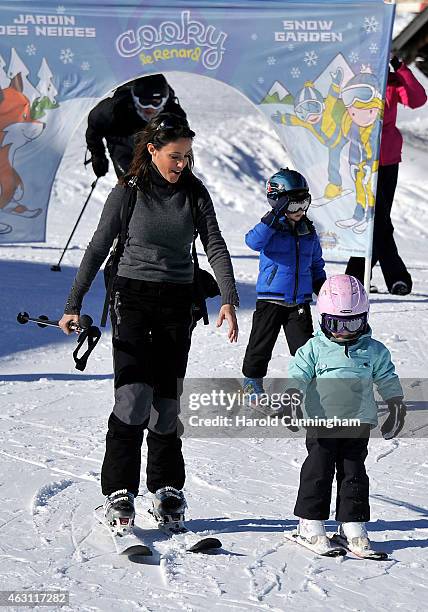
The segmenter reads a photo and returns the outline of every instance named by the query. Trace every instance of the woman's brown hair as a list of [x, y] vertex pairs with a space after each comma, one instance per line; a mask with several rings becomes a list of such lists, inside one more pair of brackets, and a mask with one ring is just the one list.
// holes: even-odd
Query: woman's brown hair
[[[152, 162], [152, 158], [147, 148], [147, 144], [151, 143], [158, 149], [182, 138], [188, 138], [193, 139], [195, 134], [190, 128], [185, 118], [175, 114], [169, 113], [161, 113], [150, 121], [143, 130], [137, 134], [134, 155], [130, 166], [126, 174], [120, 178], [119, 182], [125, 184], [133, 176], [138, 176], [140, 184], [143, 189], [150, 185], [150, 179], [149, 170]], [[192, 151], [188, 156], [188, 163], [187, 167], [191, 172], [194, 162]]]

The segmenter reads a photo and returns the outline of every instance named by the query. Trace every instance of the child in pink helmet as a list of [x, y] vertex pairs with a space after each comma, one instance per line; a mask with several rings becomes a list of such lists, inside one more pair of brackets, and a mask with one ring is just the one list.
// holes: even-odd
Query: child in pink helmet
[[[366, 459], [370, 430], [378, 424], [377, 408], [373, 392], [373, 383], [388, 406], [389, 414], [381, 429], [383, 435], [387, 440], [397, 435], [403, 427], [406, 409], [403, 403], [403, 392], [388, 350], [382, 343], [374, 339], [368, 324], [369, 300], [362, 284], [354, 277], [343, 274], [328, 278], [320, 289], [317, 306], [321, 319], [321, 328], [296, 354], [289, 365], [289, 377], [293, 379], [293, 384], [305, 394], [304, 405], [305, 417], [313, 419], [317, 426], [307, 426], [306, 444], [308, 455], [301, 468], [300, 483], [294, 514], [300, 518], [297, 537], [303, 543], [324, 554], [331, 552], [331, 544], [326, 535], [324, 521], [329, 518], [333, 477], [337, 479], [336, 519], [340, 524], [337, 541], [364, 556], [374, 556], [364, 524], [370, 520], [369, 495], [369, 482], [364, 463]], [[360, 424], [350, 426], [349, 419], [357, 419]], [[326, 419], [319, 426], [319, 418]]]

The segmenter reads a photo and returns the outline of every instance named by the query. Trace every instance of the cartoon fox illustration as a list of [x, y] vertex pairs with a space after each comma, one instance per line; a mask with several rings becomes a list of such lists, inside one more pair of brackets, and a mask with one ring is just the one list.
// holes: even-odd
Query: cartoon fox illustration
[[45, 126], [42, 122], [31, 119], [30, 110], [30, 103], [28, 99], [22, 92], [22, 79], [19, 73], [11, 82], [9, 87], [0, 90], [0, 211], [31, 218], [38, 216], [43, 210], [39, 208], [31, 209], [20, 203], [24, 193], [23, 181], [13, 166], [16, 151], [38, 137], [42, 132]]

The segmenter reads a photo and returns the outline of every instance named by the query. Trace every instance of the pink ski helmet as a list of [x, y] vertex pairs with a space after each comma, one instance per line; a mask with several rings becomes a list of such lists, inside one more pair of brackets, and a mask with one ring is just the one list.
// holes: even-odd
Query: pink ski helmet
[[320, 314], [326, 314], [340, 316], [354, 316], [360, 314], [368, 313], [369, 309], [369, 300], [366, 292], [359, 280], [352, 276], [343, 274], [330, 277], [325, 281], [320, 290], [317, 301], [317, 308]]
[[353, 276], [344, 274], [331, 277], [325, 281], [320, 290], [317, 302], [317, 307], [321, 317], [321, 329], [328, 338], [334, 341], [344, 341], [357, 338], [367, 331], [367, 323], [369, 307], [368, 297], [362, 284]]

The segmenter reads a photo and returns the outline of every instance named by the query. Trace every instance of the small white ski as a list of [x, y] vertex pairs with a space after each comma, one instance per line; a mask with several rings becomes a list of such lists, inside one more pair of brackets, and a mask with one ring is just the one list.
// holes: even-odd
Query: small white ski
[[143, 540], [139, 537], [135, 531], [125, 535], [115, 535], [106, 521], [104, 515], [103, 506], [100, 506], [94, 509], [94, 517], [106, 528], [112, 539], [115, 547], [116, 553], [128, 557], [131, 561], [140, 562], [144, 561], [144, 558], [149, 559], [153, 554], [153, 552], [149, 546], [145, 544]]
[[[158, 523], [150, 510], [148, 511], [150, 519], [154, 521], [158, 529], [168, 537], [176, 541], [185, 548], [186, 552], [197, 553], [211, 553], [223, 547], [220, 540], [214, 537], [200, 538], [199, 534], [188, 529], [182, 520], [178, 521], [166, 523]], [[141, 515], [137, 515], [144, 519], [145, 517]]]
[[330, 538], [331, 543], [337, 546], [341, 546], [354, 555], [360, 558], [364, 559], [380, 561], [386, 560], [390, 559], [387, 553], [383, 551], [373, 550], [375, 549], [369, 548], [365, 549], [353, 547], [348, 541], [348, 540], [339, 534], [335, 532]]
[[285, 531], [284, 534], [285, 538], [298, 544], [319, 555], [329, 557], [337, 557], [346, 555], [346, 551], [343, 546], [332, 542], [328, 540], [325, 542], [319, 541], [315, 544], [313, 544], [308, 540], [300, 536], [297, 531]]
[[[180, 525], [179, 529], [166, 525], [159, 525], [158, 528], [165, 534], [186, 547], [186, 552], [199, 553], [209, 553], [219, 549], [222, 547], [221, 541], [216, 538], [210, 537], [204, 538], [200, 538], [198, 534], [187, 529], [184, 525]], [[188, 539], [195, 540], [188, 548]]]

